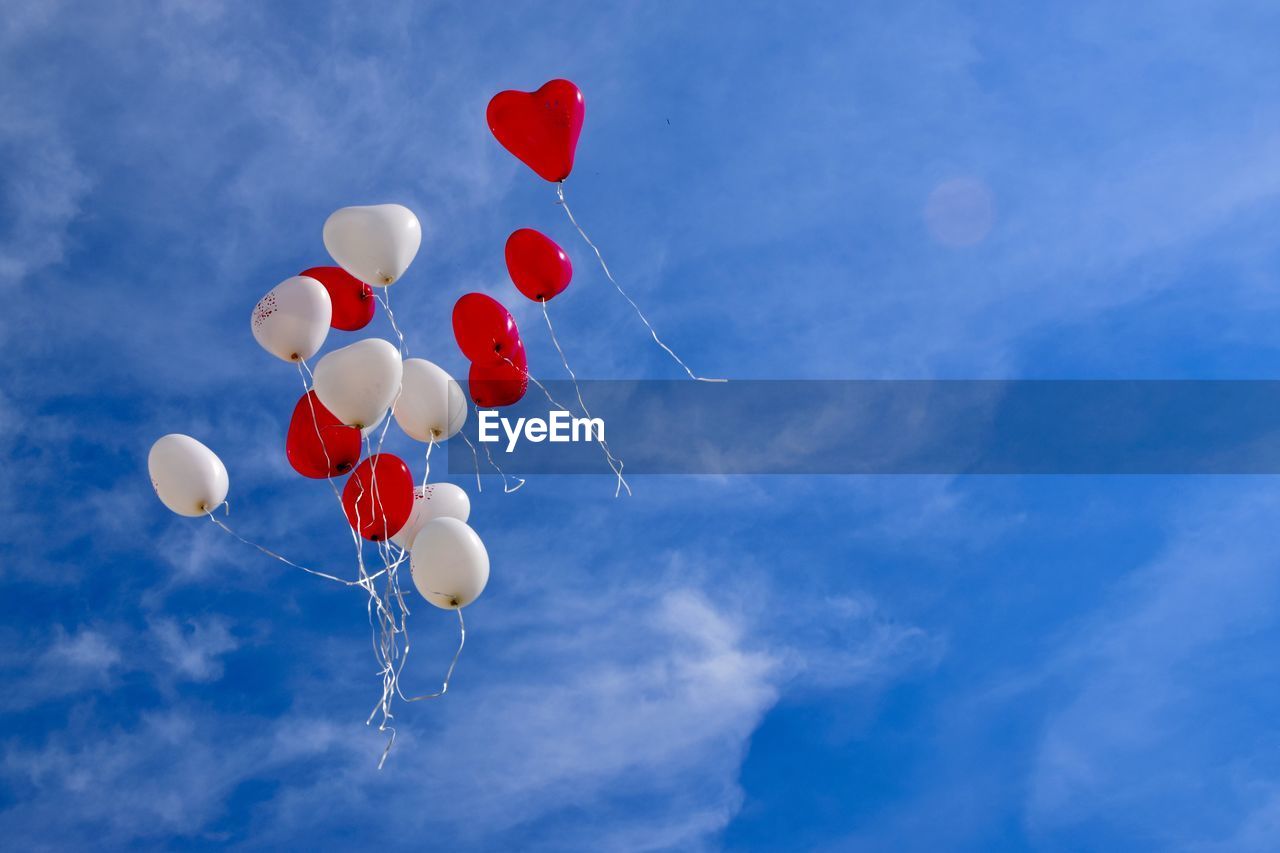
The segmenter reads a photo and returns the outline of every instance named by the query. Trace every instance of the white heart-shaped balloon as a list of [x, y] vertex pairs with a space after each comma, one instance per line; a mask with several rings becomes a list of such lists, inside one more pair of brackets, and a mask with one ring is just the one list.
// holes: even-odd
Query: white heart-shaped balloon
[[174, 433], [163, 436], [153, 444], [148, 457], [148, 469], [153, 487], [164, 505], [177, 514], [193, 517], [210, 513], [225, 500], [229, 487], [228, 473], [224, 465], [214, 452], [197, 440], [187, 435]]
[[311, 358], [322, 346], [328, 333], [332, 316], [332, 304], [328, 292], [320, 282], [309, 277], [295, 276], [283, 281], [259, 300], [251, 315], [251, 326], [254, 337], [263, 348], [282, 360], [292, 362]]
[[396, 535], [391, 536], [392, 541], [405, 550], [411, 550], [418, 535], [424, 525], [437, 518], [453, 518], [464, 523], [468, 521], [470, 512], [470, 501], [465, 491], [452, 483], [442, 482], [429, 484], [415, 489], [415, 498], [409, 519]]
[[489, 575], [489, 557], [480, 537], [465, 523], [455, 518], [442, 517], [431, 520], [424, 525], [414, 541], [411, 558], [411, 573], [415, 586], [421, 595], [434, 605], [443, 609], [455, 609], [464, 607], [476, 599], [485, 588]]
[[468, 409], [461, 387], [444, 370], [431, 362], [420, 358], [411, 358], [404, 361], [401, 393], [396, 402], [393, 411], [397, 422], [405, 433], [416, 440], [424, 442], [432, 441], [441, 442], [450, 438], [460, 430], [466, 421]]
[[314, 372], [314, 389], [321, 403], [346, 425], [362, 429], [377, 424], [394, 401], [401, 385], [402, 363], [399, 351], [386, 340], [369, 338], [328, 353], [317, 363]]
[[421, 225], [412, 211], [398, 203], [381, 205], [343, 207], [329, 216], [323, 228], [323, 240], [326, 248], [337, 263], [359, 280], [375, 286], [387, 286], [399, 279], [414, 259], [420, 247], [422, 236]]

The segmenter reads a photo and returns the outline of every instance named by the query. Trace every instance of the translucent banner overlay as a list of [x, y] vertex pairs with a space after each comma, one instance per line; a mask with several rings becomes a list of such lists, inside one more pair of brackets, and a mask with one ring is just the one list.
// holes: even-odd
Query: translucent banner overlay
[[[625, 474], [874, 474], [1023, 475], [1280, 474], [1280, 381], [1012, 381], [952, 380], [870, 381], [752, 380], [713, 384], [686, 381], [582, 381], [579, 390], [590, 415], [603, 421], [610, 452], [625, 464]], [[526, 424], [510, 453], [508, 432], [494, 418], [497, 442], [477, 446], [484, 468], [485, 448], [506, 474], [613, 474], [596, 441], [531, 441]], [[521, 403], [495, 411], [514, 430], [519, 418], [547, 420], [557, 408], [583, 417], [572, 382], [543, 382], [547, 393], [532, 384]], [[450, 475], [466, 475], [473, 470], [472, 454], [459, 438], [454, 438], [448, 464]], [[479, 418], [473, 409], [463, 429], [472, 442], [478, 441]]]

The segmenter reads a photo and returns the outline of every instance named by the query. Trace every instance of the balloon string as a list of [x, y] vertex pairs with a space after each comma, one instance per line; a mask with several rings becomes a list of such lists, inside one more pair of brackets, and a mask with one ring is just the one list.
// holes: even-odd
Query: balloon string
[[[401, 550], [398, 557], [392, 552], [392, 545], [381, 541], [377, 546], [384, 563], [388, 567], [384, 591], [385, 600], [388, 605], [397, 604], [399, 610], [398, 617], [388, 610], [379, 614], [379, 626], [375, 651], [382, 665], [380, 672], [383, 684], [383, 693], [366, 723], [371, 724], [374, 717], [380, 712], [379, 732], [391, 733], [378, 762], [379, 771], [383, 767], [396, 738], [396, 728], [389, 723], [394, 717], [392, 702], [399, 692], [398, 679], [408, 654], [408, 643], [406, 619], [408, 609], [403, 600], [395, 570], [403, 561], [405, 552]], [[398, 639], [401, 634], [405, 637], [405, 648], [401, 650]]]
[[[441, 697], [446, 694], [454, 671], [465, 644], [466, 631], [462, 613], [462, 608], [458, 606], [455, 610], [458, 617], [460, 638], [458, 646], [444, 678], [441, 689], [437, 692], [411, 697], [405, 697], [401, 692], [400, 697], [407, 702], [413, 702]], [[406, 641], [406, 656], [408, 649], [408, 645]]]
[[[399, 341], [399, 348], [402, 359], [408, 357], [407, 347], [404, 336], [400, 328], [390, 305], [389, 292], [385, 287], [374, 291], [375, 297], [383, 306], [391, 326]], [[478, 491], [482, 491], [478, 460], [474, 446], [472, 449]], [[426, 485], [428, 473], [424, 472], [423, 487]], [[397, 400], [403, 388], [397, 392]], [[427, 453], [428, 459], [430, 454], [430, 444]], [[463, 438], [470, 445], [464, 433]], [[379, 445], [379, 453], [382, 445], [381, 439]], [[385, 435], [385, 427], [382, 435]], [[434, 435], [431, 441], [434, 442]], [[392, 406], [394, 409], [394, 400]]]
[[504, 493], [510, 494], [521, 488], [526, 482], [524, 478], [514, 477], [518, 482], [513, 486], [510, 485], [508, 476], [493, 458], [487, 442], [483, 444], [489, 464], [502, 476], [504, 487]]
[[383, 287], [381, 292], [375, 291], [375, 298], [382, 304], [390, 322], [391, 327], [398, 338], [401, 357], [402, 359], [407, 357], [407, 351], [404, 336], [399, 328], [389, 301], [389, 293], [385, 293], [387, 287]]
[[[384, 560], [384, 569], [369, 576], [360, 557], [360, 577], [354, 581], [347, 581], [332, 575], [297, 564], [270, 550], [239, 535], [210, 511], [208, 515], [211, 521], [238, 540], [282, 562], [306, 572], [338, 583], [348, 587], [361, 586], [370, 596], [367, 608], [371, 625], [374, 620], [374, 606], [376, 602], [379, 627], [374, 644], [375, 654], [382, 663], [383, 695], [379, 703], [384, 715], [378, 730], [391, 733], [378, 763], [381, 770], [397, 735], [394, 727], [387, 725], [393, 717], [390, 708], [390, 699], [399, 692], [398, 676], [408, 649], [404, 617], [408, 612], [400, 592], [396, 570], [403, 563], [404, 552], [394, 561]], [[385, 574], [387, 592], [385, 600], [378, 595], [374, 581]], [[396, 618], [391, 612], [392, 591], [400, 606], [400, 625], [396, 626]], [[403, 654], [398, 653], [395, 636], [398, 632], [406, 634], [406, 645]], [[394, 662], [398, 656], [402, 660], [398, 669]]]
[[695, 374], [690, 369], [669, 346], [662, 341], [635, 301], [623, 289], [613, 277], [599, 249], [588, 236], [576, 220], [565, 198], [562, 180], [557, 185], [558, 204], [563, 207], [571, 223], [595, 254], [607, 278], [633, 308], [641, 321], [650, 332], [653, 339], [678, 364], [683, 368], [690, 378], [699, 381], [723, 383], [728, 379], [702, 377]]
[[[488, 443], [481, 442], [485, 450], [488, 461], [491, 467], [502, 477], [504, 486], [504, 493], [512, 493], [518, 490], [525, 484], [526, 480], [522, 478], [516, 477], [511, 478], [518, 481], [515, 486], [510, 486], [508, 476], [499, 465], [495, 462], [489, 449]], [[475, 452], [475, 447], [471, 443], [465, 432], [460, 432], [463, 436], [467, 443], [472, 449], [474, 456]], [[476, 419], [478, 424], [479, 414], [479, 408], [473, 403], [473, 409], [477, 415]], [[477, 481], [479, 484], [479, 475], [477, 466]], [[509, 359], [506, 360], [511, 363]]]
[[430, 468], [429, 462], [432, 450], [435, 443], [435, 436], [433, 431], [430, 435], [427, 449], [424, 455], [424, 472], [422, 480], [421, 488], [425, 491], [428, 480]]
[[[368, 574], [363, 555], [363, 545], [360, 534], [360, 505], [365, 495], [364, 482], [356, 481], [359, 489], [355, 503], [356, 522], [349, 528], [356, 550], [359, 578], [354, 584], [362, 587], [368, 595], [366, 610], [371, 632], [371, 643], [382, 681], [382, 692], [369, 717], [367, 725], [381, 712], [378, 731], [390, 734], [379, 759], [378, 768], [382, 769], [396, 738], [396, 729], [389, 723], [394, 717], [391, 706], [392, 701], [399, 692], [398, 678], [407, 656], [408, 646], [406, 616], [408, 612], [399, 584], [398, 569], [406, 558], [406, 552], [400, 551], [398, 558], [386, 543], [379, 543], [379, 555], [383, 563], [383, 569], [373, 574]], [[305, 362], [300, 362], [299, 370], [309, 402], [313, 376]], [[341, 496], [332, 478], [327, 478], [336, 500], [346, 513]], [[388, 418], [379, 437], [378, 446], [380, 450], [389, 426]], [[312, 401], [313, 425], [319, 434], [318, 414]], [[384, 591], [380, 593], [374, 582], [380, 577], [385, 577]], [[381, 504], [376, 475], [373, 484], [375, 500]], [[364, 446], [372, 455], [372, 446], [367, 436], [363, 436]], [[406, 647], [400, 651], [398, 636], [404, 634]], [[332, 462], [322, 442], [328, 468], [332, 470]]]
[[313, 575], [350, 587], [363, 585], [363, 579], [348, 581], [328, 573], [306, 567], [296, 563], [265, 547], [245, 538], [237, 533], [224, 522], [216, 517], [212, 509], [207, 515], [213, 523], [238, 540], [283, 563]]
[[474, 445], [464, 431], [460, 431], [459, 433], [473, 454], [474, 469], [477, 487], [477, 492], [482, 492], [482, 486], [480, 476], [477, 451]]
[[[396, 559], [388, 542], [377, 540], [377, 550], [385, 568], [384, 590], [379, 600], [377, 637], [375, 643], [375, 652], [383, 666], [380, 672], [383, 684], [382, 695], [372, 711], [366, 724], [371, 724], [374, 716], [381, 712], [379, 732], [391, 732], [377, 767], [381, 770], [397, 735], [395, 728], [389, 724], [394, 717], [391, 706], [397, 692], [400, 668], [395, 664], [398, 658], [402, 667], [406, 652], [401, 652], [397, 636], [406, 633], [405, 617], [408, 611], [398, 581], [397, 568], [403, 561], [404, 552]], [[375, 464], [372, 475], [371, 495], [378, 508], [377, 518], [386, 518], [386, 513], [382, 503]], [[378, 449], [379, 453], [389, 424], [389, 418], [379, 438]], [[366, 436], [365, 442], [369, 455], [374, 455], [371, 443]], [[399, 618], [392, 611], [393, 606], [399, 606]]]
[[[394, 718], [392, 704], [396, 695], [407, 701], [416, 701], [429, 696], [407, 699], [400, 687], [400, 678], [410, 650], [407, 617], [410, 611], [404, 599], [398, 571], [410, 554], [387, 541], [377, 541], [377, 550], [383, 565], [382, 570], [370, 575], [365, 566], [361, 535], [360, 506], [366, 494], [363, 481], [356, 481], [359, 489], [355, 503], [355, 523], [349, 525], [357, 556], [359, 579], [347, 585], [360, 585], [368, 594], [367, 613], [371, 631], [371, 641], [382, 681], [382, 694], [366, 722], [369, 726], [380, 713], [378, 730], [389, 735], [377, 765], [379, 771], [383, 768], [398, 735], [391, 722]], [[316, 409], [310, 395], [315, 379], [305, 361], [300, 361], [299, 370], [312, 412], [313, 424], [319, 439], [320, 431]], [[446, 692], [465, 640], [465, 629], [459, 609], [460, 643], [448, 669], [440, 695]], [[387, 297], [378, 294], [399, 341], [401, 358], [406, 357], [406, 345]], [[375, 470], [371, 485], [371, 495], [383, 518], [385, 514]], [[385, 413], [382, 428], [377, 437], [377, 453], [381, 453], [392, 417]], [[424, 457], [423, 489], [429, 476], [429, 459], [436, 440], [432, 435]], [[376, 452], [368, 435], [362, 437], [367, 456], [372, 456]], [[327, 478], [329, 485], [345, 514], [341, 496], [332, 478]], [[480, 486], [478, 459], [473, 447], [478, 490]], [[322, 441], [328, 471], [332, 469], [332, 462]], [[374, 581], [380, 577], [385, 579], [380, 593]]]
[[[304, 390], [304, 396], [307, 401], [312, 417], [316, 439], [320, 446], [326, 462], [326, 473], [333, 470], [333, 464], [322, 435], [315, 403], [316, 395], [312, 395], [313, 377], [309, 368], [304, 358], [296, 362]], [[329, 481], [332, 486], [332, 477], [326, 477]], [[341, 506], [341, 500], [339, 496], [339, 503]], [[308, 381], [310, 376], [312, 381]]]
[[[614, 457], [604, 439], [601, 437], [596, 440], [600, 445], [608, 464], [617, 477], [617, 484], [615, 488], [615, 498], [620, 495], [622, 488], [626, 489], [628, 496], [632, 496], [632, 491], [622, 475], [623, 464], [621, 460]], [[549, 402], [556, 408], [562, 410], [567, 410], [565, 406], [559, 402], [551, 395], [550, 391], [529, 372], [527, 368], [522, 369], [518, 367], [508, 358], [504, 357], [504, 361], [521, 373], [530, 381], [534, 383], [544, 394]], [[586, 417], [590, 418], [590, 414], [583, 403], [583, 410]], [[490, 452], [486, 443], [486, 453]]]
[[[591, 416], [583, 398], [576, 375], [569, 363], [553, 327], [547, 308], [547, 300], [538, 300], [553, 343], [560, 356], [563, 365], [570, 376], [579, 405], [586, 418], [590, 420]], [[605, 439], [601, 435], [599, 442], [609, 465], [616, 475], [618, 482], [615, 488], [615, 497], [619, 497], [621, 488], [626, 487], [628, 495], [633, 494], [622, 475], [623, 461], [613, 456]], [[526, 369], [525, 373], [529, 376], [530, 380], [542, 387], [532, 376]], [[550, 394], [543, 388], [544, 392], [550, 401]], [[565, 408], [553, 402], [559, 408]]]

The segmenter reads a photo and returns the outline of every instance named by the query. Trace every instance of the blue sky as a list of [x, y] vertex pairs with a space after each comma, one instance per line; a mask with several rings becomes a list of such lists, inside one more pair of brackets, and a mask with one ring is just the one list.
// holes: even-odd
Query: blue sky
[[[491, 93], [569, 76], [586, 92], [587, 120], [568, 194], [576, 213], [664, 335], [704, 374], [742, 378], [1256, 378], [1276, 375], [1280, 313], [1280, 13], [1272, 3], [1055, 4], [534, 4], [133, 2], [82, 4], [17, 1], [0, 18], [0, 333], [6, 365], [0, 391], [0, 585], [0, 833], [16, 847], [542, 850], [1267, 850], [1280, 827], [1278, 503], [1271, 478], [642, 477], [616, 502], [608, 477], [545, 477], [508, 496], [493, 482], [473, 498], [473, 522], [494, 559], [490, 588], [468, 611], [470, 639], [448, 699], [403, 709], [397, 751], [378, 774], [379, 736], [362, 725], [377, 690], [362, 600], [251, 552], [207, 523], [169, 515], [143, 474], [149, 443], [169, 430], [199, 435], [228, 463], [233, 525], [301, 562], [349, 570], [350, 542], [328, 489], [289, 470], [281, 446], [299, 377], [253, 344], [247, 317], [256, 299], [279, 280], [325, 260], [320, 225], [340, 205], [397, 201], [424, 222], [423, 252], [391, 294], [412, 352], [463, 373], [446, 318], [458, 294], [483, 289], [517, 309], [534, 373], [557, 373], [550, 343], [504, 276], [502, 241], [517, 226], [542, 228], [571, 252], [578, 276], [551, 308], [571, 359], [591, 378], [678, 378], [574, 240], [550, 190], [496, 146], [482, 120]], [[427, 690], [452, 651], [452, 621], [424, 605], [413, 610], [415, 653], [405, 678]]]

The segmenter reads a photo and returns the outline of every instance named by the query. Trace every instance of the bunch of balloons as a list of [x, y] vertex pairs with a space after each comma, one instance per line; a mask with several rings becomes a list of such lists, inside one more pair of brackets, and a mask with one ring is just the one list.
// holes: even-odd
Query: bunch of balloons
[[[230, 480], [225, 466], [213, 451], [193, 437], [171, 433], [154, 442], [147, 461], [152, 483], [163, 504], [179, 515], [206, 517], [235, 537], [284, 562], [319, 576], [365, 590], [384, 687], [370, 721], [381, 711], [380, 730], [392, 732], [382, 760], [394, 741], [391, 705], [396, 696], [408, 701], [444, 695], [459, 654], [455, 655], [440, 692], [407, 698], [398, 684], [409, 646], [398, 569], [407, 561], [414, 587], [432, 606], [458, 612], [461, 650], [466, 635], [461, 610], [481, 594], [489, 580], [489, 557], [482, 540], [469, 525], [470, 499], [453, 483], [428, 483], [430, 449], [461, 431], [467, 416], [467, 403], [457, 383], [440, 367], [424, 359], [406, 357], [402, 347], [372, 336], [325, 353], [311, 371], [306, 362], [321, 352], [331, 328], [355, 332], [368, 325], [381, 301], [394, 329], [398, 329], [383, 291], [402, 277], [419, 250], [423, 233], [416, 215], [399, 204], [341, 208], [323, 226], [324, 245], [338, 266], [313, 267], [280, 283], [259, 300], [251, 313], [251, 333], [265, 351], [298, 366], [305, 392], [294, 406], [285, 438], [285, 455], [292, 468], [304, 477], [328, 481], [342, 508], [356, 547], [357, 573], [353, 581], [304, 567], [240, 536], [214, 513], [225, 504]], [[485, 306], [485, 340], [477, 336], [472, 380], [495, 390], [477, 397], [480, 405], [505, 405], [522, 395], [527, 365], [518, 332], [506, 309]], [[381, 449], [389, 414], [409, 437], [426, 445], [422, 482], [417, 487], [406, 461]], [[375, 544], [381, 564], [375, 571], [366, 566], [362, 540]], [[347, 476], [340, 494], [333, 479]]]
[[[379, 768], [395, 740], [391, 707], [396, 696], [410, 702], [444, 695], [466, 638], [461, 610], [482, 594], [489, 576], [489, 556], [481, 539], [468, 524], [471, 504], [465, 492], [453, 484], [428, 482], [430, 449], [462, 431], [468, 408], [460, 387], [442, 368], [421, 358], [409, 358], [386, 293], [405, 273], [420, 249], [423, 229], [413, 212], [398, 204], [345, 207], [327, 217], [322, 240], [336, 266], [314, 266], [281, 282], [258, 301], [251, 314], [251, 332], [265, 351], [298, 367], [305, 391], [294, 406], [285, 438], [285, 457], [299, 475], [328, 482], [348, 523], [356, 552], [357, 576], [350, 580], [298, 564], [237, 534], [214, 512], [227, 504], [228, 471], [214, 452], [193, 437], [171, 433], [154, 442], [147, 461], [152, 483], [162, 502], [176, 514], [207, 517], [233, 537], [292, 567], [366, 592], [383, 692], [368, 721], [381, 714], [379, 730], [391, 732]], [[486, 118], [496, 140], [543, 179], [557, 184], [557, 202], [595, 255], [605, 275], [636, 312], [652, 337], [692, 378], [699, 379], [661, 339], [635, 303], [612, 276], [600, 252], [575, 219], [564, 197], [564, 181], [571, 173], [585, 112], [583, 94], [571, 81], [555, 79], [533, 92], [505, 91], [491, 98]], [[456, 302], [451, 321], [457, 345], [470, 362], [468, 389], [476, 407], [506, 407], [522, 399], [531, 380], [560, 408], [547, 389], [530, 375], [525, 347], [512, 314], [494, 298], [470, 292]], [[407, 561], [415, 589], [434, 606], [458, 613], [460, 643], [438, 692], [408, 698], [400, 690], [400, 677], [409, 649], [405, 605], [397, 571]], [[519, 292], [541, 306], [552, 340], [576, 388], [578, 383], [552, 326], [545, 304], [569, 287], [574, 270], [564, 250], [539, 230], [520, 228], [506, 239], [505, 258], [509, 276]], [[400, 345], [373, 336], [327, 352], [311, 371], [307, 362], [321, 352], [331, 329], [356, 332], [370, 324], [380, 302]], [[388, 413], [411, 439], [426, 444], [422, 481], [417, 487], [406, 461], [381, 449], [389, 424]], [[622, 465], [600, 436], [599, 442], [622, 487]], [[374, 543], [381, 565], [371, 570], [366, 564], [364, 542]], [[339, 492], [335, 478], [348, 478]], [[578, 404], [589, 417], [579, 389]]]
[[[573, 170], [577, 146], [585, 118], [585, 100], [579, 87], [569, 80], [553, 79], [532, 92], [509, 90], [498, 93], [490, 100], [486, 114], [488, 126], [499, 143], [544, 180], [556, 184], [557, 202], [564, 210], [570, 222], [594, 253], [607, 279], [630, 305], [653, 339], [692, 379], [711, 382], [725, 382], [696, 375], [661, 338], [636, 303], [613, 277], [600, 251], [575, 219], [564, 195], [564, 183]], [[541, 304], [549, 329], [551, 324], [544, 304], [567, 287], [572, 277], [572, 266], [563, 250], [545, 234], [530, 228], [523, 228], [511, 233], [506, 245], [506, 262], [512, 281], [523, 295]], [[559, 343], [555, 341], [567, 371], [573, 375]]]

